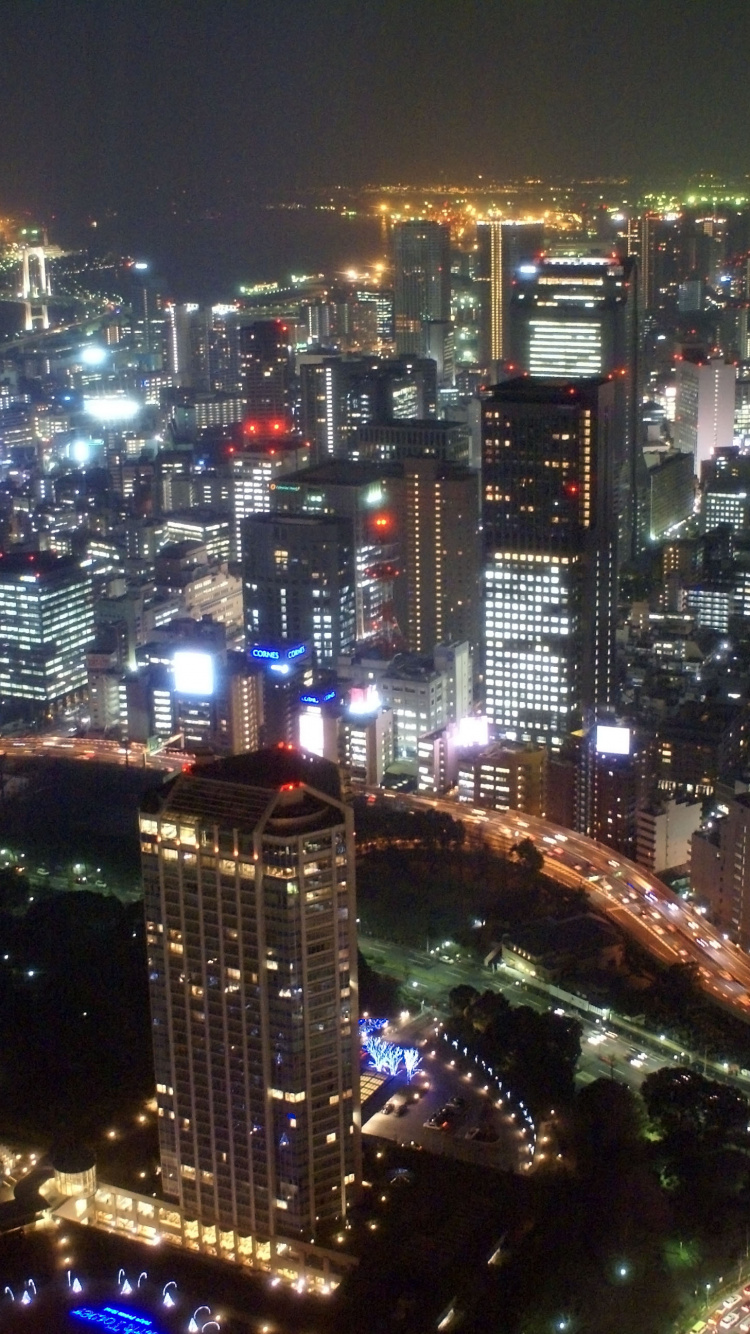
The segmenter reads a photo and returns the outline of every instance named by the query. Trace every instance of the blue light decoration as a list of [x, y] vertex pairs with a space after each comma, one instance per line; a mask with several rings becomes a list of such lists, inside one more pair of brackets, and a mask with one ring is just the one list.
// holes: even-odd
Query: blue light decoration
[[387, 1026], [388, 1022], [387, 1018], [369, 1017], [369, 1016], [359, 1020], [359, 1028], [364, 1040], [364, 1037], [380, 1030]]
[[111, 1331], [111, 1334], [158, 1334], [158, 1330], [153, 1320], [123, 1309], [109, 1306], [98, 1308], [87, 1306], [73, 1309], [70, 1313], [71, 1316], [83, 1322]]
[[407, 1075], [408, 1082], [410, 1082], [414, 1074], [421, 1064], [421, 1057], [419, 1051], [415, 1048], [403, 1048], [402, 1053]]

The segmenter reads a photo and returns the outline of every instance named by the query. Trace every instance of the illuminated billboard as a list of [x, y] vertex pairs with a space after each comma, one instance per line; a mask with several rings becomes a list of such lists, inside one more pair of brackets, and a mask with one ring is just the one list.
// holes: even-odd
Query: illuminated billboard
[[596, 730], [596, 750], [598, 754], [629, 755], [631, 746], [631, 731], [627, 727], [599, 724]]
[[322, 757], [325, 757], [325, 744], [324, 721], [319, 709], [301, 711], [298, 719], [299, 729], [299, 744], [302, 749]]
[[459, 720], [457, 729], [456, 744], [461, 748], [484, 747], [488, 745], [489, 739], [489, 719], [485, 716], [468, 715]]
[[85, 413], [103, 422], [111, 422], [129, 420], [135, 417], [141, 410], [141, 405], [137, 400], [122, 396], [104, 396], [95, 398], [83, 398], [83, 408]]
[[203, 651], [181, 649], [174, 652], [172, 663], [175, 692], [182, 695], [204, 697], [212, 695], [214, 690], [214, 663], [212, 655]]

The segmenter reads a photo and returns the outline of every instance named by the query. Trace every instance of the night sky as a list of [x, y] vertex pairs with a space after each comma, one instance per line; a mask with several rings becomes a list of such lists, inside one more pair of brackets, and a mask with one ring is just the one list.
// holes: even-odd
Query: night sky
[[133, 219], [166, 196], [183, 194], [193, 207], [221, 207], [253, 192], [282, 198], [305, 186], [370, 181], [470, 180], [474, 176], [625, 174], [644, 181], [676, 180], [703, 168], [740, 175], [750, 169], [749, 5], [746, 0], [634, 0], [616, 5], [597, 0], [190, 0], [3, 0], [0, 4], [0, 207], [23, 207], [41, 214], [119, 209]]

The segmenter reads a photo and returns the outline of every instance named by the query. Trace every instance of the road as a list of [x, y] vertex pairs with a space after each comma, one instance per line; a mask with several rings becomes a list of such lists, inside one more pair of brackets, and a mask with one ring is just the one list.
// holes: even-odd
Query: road
[[655, 876], [619, 854], [593, 840], [539, 818], [513, 811], [496, 812], [467, 807], [451, 800], [392, 794], [389, 799], [413, 810], [437, 809], [465, 823], [468, 846], [484, 845], [505, 856], [521, 839], [530, 838], [544, 856], [544, 872], [548, 877], [569, 888], [585, 888], [592, 903], [665, 965], [686, 962], [697, 964], [699, 985], [713, 998], [745, 1021], [750, 1023], [750, 956], [714, 929], [702, 914], [673, 893]]
[[[492, 989], [503, 993], [513, 1004], [525, 1004], [539, 1012], [554, 1008], [580, 1021], [582, 1028], [582, 1050], [576, 1077], [578, 1083], [584, 1085], [600, 1078], [616, 1077], [637, 1090], [646, 1076], [670, 1063], [697, 1064], [703, 1070], [704, 1062], [693, 1054], [653, 1035], [637, 1034], [614, 1018], [604, 1021], [568, 1005], [564, 1005], [531, 988], [510, 970], [503, 968], [495, 972], [485, 969], [466, 953], [451, 947], [452, 958], [434, 956], [427, 952], [360, 935], [359, 946], [368, 961], [377, 969], [404, 981], [414, 996], [415, 1007], [441, 1007], [449, 990], [461, 984], [468, 984], [479, 990]], [[718, 1075], [736, 1085], [747, 1095], [750, 1091], [750, 1078], [730, 1077], [726, 1072], [708, 1064], [707, 1074]]]
[[191, 762], [191, 756], [160, 753], [149, 754], [142, 744], [132, 743], [126, 748], [116, 741], [59, 734], [34, 734], [0, 737], [0, 754], [13, 758], [43, 757], [84, 761], [92, 761], [178, 772]]

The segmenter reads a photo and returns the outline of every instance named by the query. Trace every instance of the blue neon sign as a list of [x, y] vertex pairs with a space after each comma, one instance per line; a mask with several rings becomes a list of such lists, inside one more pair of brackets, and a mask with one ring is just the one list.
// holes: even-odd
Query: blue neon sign
[[282, 649], [259, 646], [253, 647], [250, 651], [250, 656], [259, 660], [278, 662], [283, 660], [290, 661], [306, 655], [308, 648], [306, 644], [302, 643], [293, 646], [288, 649]]
[[71, 1316], [88, 1323], [110, 1331], [114, 1334], [158, 1334], [157, 1327], [151, 1319], [137, 1315], [130, 1311], [109, 1306], [102, 1308], [86, 1307], [75, 1308], [70, 1312]]
[[300, 696], [300, 703], [316, 705], [327, 702], [336, 697], [336, 690], [332, 689], [324, 693], [305, 694]]

